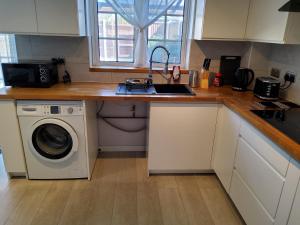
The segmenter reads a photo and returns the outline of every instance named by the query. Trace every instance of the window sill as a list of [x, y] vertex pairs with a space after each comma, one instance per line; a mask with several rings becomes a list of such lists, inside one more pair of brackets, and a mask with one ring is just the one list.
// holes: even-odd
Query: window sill
[[[121, 73], [144, 73], [144, 74], [149, 72], [149, 68], [139, 67], [130, 67], [112, 66], [102, 66], [100, 67], [90, 67], [89, 70], [91, 72], [104, 72]], [[154, 68], [153, 70], [153, 74], [154, 73], [162, 72], [163, 70], [158, 68]], [[188, 74], [188, 70], [184, 69], [181, 69], [181, 74]], [[172, 69], [169, 69], [169, 72], [172, 72]]]

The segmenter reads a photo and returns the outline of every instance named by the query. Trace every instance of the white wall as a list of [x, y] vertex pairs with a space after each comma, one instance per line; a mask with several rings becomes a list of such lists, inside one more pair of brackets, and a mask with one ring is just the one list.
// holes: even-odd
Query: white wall
[[[125, 151], [132, 151], [145, 150], [146, 130], [140, 131], [141, 132], [127, 133], [113, 128], [104, 121], [100, 119], [98, 120], [99, 136], [99, 143], [102, 150], [109, 151], [114, 150]], [[135, 114], [136, 117], [147, 117], [147, 104], [144, 102], [140, 102], [124, 101], [120, 102], [114, 101], [109, 102], [105, 102], [103, 109], [101, 112], [101, 116], [118, 117], [132, 117], [133, 115], [132, 108], [134, 104], [136, 109]], [[145, 127], [147, 123], [147, 119], [125, 119], [109, 119], [109, 121], [121, 127], [126, 129], [133, 130], [140, 129], [141, 127]], [[99, 102], [98, 104], [99, 106], [103, 103]]]

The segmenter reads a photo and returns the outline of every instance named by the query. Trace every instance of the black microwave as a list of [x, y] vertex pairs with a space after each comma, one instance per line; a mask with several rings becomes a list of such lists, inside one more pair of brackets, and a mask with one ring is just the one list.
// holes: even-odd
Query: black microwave
[[57, 65], [52, 62], [48, 62], [42, 61], [35, 62], [31, 62], [21, 63], [2, 63], [2, 67], [3, 75], [5, 86], [20, 87], [49, 87], [58, 82], [58, 70]]

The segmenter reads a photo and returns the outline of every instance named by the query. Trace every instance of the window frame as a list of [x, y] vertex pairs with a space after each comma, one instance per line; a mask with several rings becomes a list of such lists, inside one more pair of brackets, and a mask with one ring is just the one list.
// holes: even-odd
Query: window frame
[[[134, 63], [128, 62], [110, 62], [100, 61], [100, 49], [98, 41], [98, 17], [97, 0], [92, 0], [87, 2], [88, 15], [87, 20], [88, 24], [87, 25], [89, 36], [89, 48], [90, 66], [91, 68], [98, 67], [125, 67], [134, 68]], [[189, 23], [190, 19], [190, 11], [191, 13], [190, 4], [191, 0], [185, 0], [185, 4], [183, 18], [182, 38], [181, 53], [181, 64], [169, 64], [170, 67], [173, 67], [173, 65], [179, 65], [183, 68], [185, 68], [187, 64], [188, 38], [188, 34], [193, 25]], [[161, 67], [160, 63], [154, 67]], [[136, 30], [134, 33], [136, 34]], [[148, 41], [148, 35], [147, 38]]]

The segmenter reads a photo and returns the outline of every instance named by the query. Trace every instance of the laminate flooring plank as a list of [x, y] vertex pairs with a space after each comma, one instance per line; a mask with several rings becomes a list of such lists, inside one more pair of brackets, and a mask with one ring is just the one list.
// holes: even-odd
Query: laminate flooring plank
[[155, 182], [151, 176], [148, 176], [147, 167], [147, 160], [144, 158], [137, 158], [136, 161], [137, 167], [136, 165], [137, 171], [137, 205], [138, 225], [163, 225], [163, 221], [162, 216], [160, 203], [158, 190]]
[[111, 225], [114, 205], [115, 199], [116, 190], [120, 168], [120, 160], [116, 159], [110, 159], [106, 158], [104, 159], [98, 159], [95, 168], [93, 175], [92, 181], [96, 187], [96, 188], [90, 208], [89, 215], [87, 219], [87, 225]]
[[121, 170], [118, 177], [118, 183], [116, 189], [116, 193], [114, 205], [112, 221], [112, 225], [138, 225], [137, 218], [137, 189], [136, 158], [125, 158], [120, 161], [121, 166]]
[[25, 193], [29, 187], [28, 183], [30, 182], [25, 179], [12, 179], [14, 180], [10, 180], [8, 185], [6, 189], [1, 191], [0, 198], [0, 225], [1, 225], [5, 224], [9, 217], [15, 209], [23, 197]]
[[28, 185], [28, 187], [20, 201], [13, 212], [10, 215], [6, 223], [4, 224], [9, 225], [30, 225], [30, 222], [31, 224], [33, 218], [41, 206], [43, 201], [45, 198], [53, 182], [51, 181], [28, 181], [26, 185]]
[[229, 198], [215, 176], [198, 176], [197, 179], [198, 185], [203, 198], [207, 206], [211, 216], [213, 220], [216, 225], [225, 225], [223, 224], [237, 225], [244, 224]]
[[41, 205], [39, 209], [35, 215], [31, 223], [31, 225], [54, 225], [58, 224], [64, 211], [66, 204], [68, 200], [74, 184], [74, 180], [66, 180], [62, 181], [54, 181], [44, 200], [43, 200]]
[[91, 201], [93, 201], [95, 186], [91, 181], [85, 180], [75, 180], [74, 185], [71, 192], [67, 202], [60, 220], [59, 225], [84, 225], [86, 222], [88, 218]]
[[180, 196], [182, 200], [187, 216], [190, 225], [214, 225], [213, 219], [211, 217], [208, 209], [198, 187], [197, 182], [197, 177], [195, 176], [177, 176], [176, 179]]
[[187, 215], [177, 189], [175, 188], [159, 188], [159, 196], [162, 213], [163, 221], [164, 225], [189, 225]]

